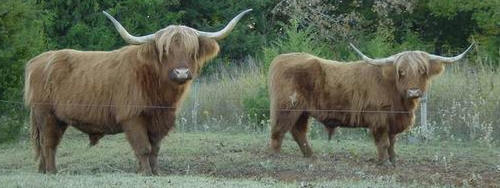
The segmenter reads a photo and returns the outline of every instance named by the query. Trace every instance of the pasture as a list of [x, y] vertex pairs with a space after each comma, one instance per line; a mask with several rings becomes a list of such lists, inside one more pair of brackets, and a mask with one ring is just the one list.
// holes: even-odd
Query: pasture
[[[0, 4], [0, 103], [0, 187], [299, 187], [303, 188], [318, 187], [500, 187], [500, 74], [499, 31], [498, 1], [431, 0], [421, 1], [388, 0], [374, 1], [301, 1], [297, 0], [263, 1], [145, 1], [122, 0], [102, 1], [61, 1], [7, 0]], [[108, 11], [135, 35], [146, 35], [172, 24], [192, 26], [204, 31], [215, 31], [221, 28], [239, 11], [254, 8], [226, 39], [220, 41], [220, 54], [203, 68], [199, 77], [192, 81], [185, 99], [176, 115], [175, 129], [162, 140], [159, 155], [159, 176], [142, 176], [136, 173], [138, 161], [124, 134], [108, 135], [103, 137], [96, 146], [90, 147], [87, 135], [69, 126], [56, 153], [58, 174], [50, 175], [38, 173], [30, 138], [29, 110], [23, 104], [25, 66], [28, 60], [43, 52], [61, 49], [112, 51], [127, 45], [101, 11]], [[307, 135], [313, 150], [313, 158], [304, 158], [290, 134], [286, 134], [281, 154], [277, 155], [269, 151], [270, 130], [268, 74], [270, 61], [281, 53], [303, 52], [338, 61], [354, 61], [362, 59], [348, 46], [353, 42], [366, 54], [375, 58], [386, 57], [405, 50], [419, 50], [446, 56], [456, 55], [472, 43], [476, 43], [464, 59], [446, 66], [444, 73], [433, 80], [428, 93], [426, 124], [420, 122], [420, 108], [416, 113], [416, 122], [410, 129], [399, 135], [396, 145], [396, 167], [376, 166], [377, 150], [370, 132], [361, 128], [340, 128], [329, 141], [324, 126], [311, 118]], [[133, 88], [127, 85], [121, 89], [110, 89], [110, 93], [135, 93], [123, 90]], [[122, 102], [106, 106], [112, 108], [135, 102], [126, 98]], [[151, 108], [178, 108], [173, 106], [150, 105]], [[100, 73], [95, 76], [104, 76], [99, 83], [109, 81], [105, 74]], [[92, 96], [92, 92], [82, 91], [77, 94]], [[119, 72], [120, 83], [125, 72]], [[340, 107], [328, 110], [350, 110]], [[173, 71], [179, 76], [183, 71]], [[95, 104], [75, 104], [91, 106]]]
[[333, 187], [383, 187], [462, 186], [467, 185], [485, 187], [492, 187], [500, 185], [500, 148], [487, 146], [475, 143], [459, 143], [446, 141], [423, 143], [411, 143], [403, 141], [396, 147], [399, 155], [396, 168], [381, 168], [374, 165], [376, 151], [369, 137], [355, 138], [340, 136], [329, 142], [325, 139], [312, 139], [312, 146], [315, 152], [315, 157], [311, 159], [303, 158], [290, 136], [285, 139], [283, 150], [281, 156], [271, 156], [267, 152], [267, 134], [253, 133], [181, 132], [176, 130], [163, 141], [159, 160], [161, 171], [160, 177], [144, 177], [134, 174], [137, 165], [132, 151], [123, 134], [104, 137], [98, 145], [89, 148], [87, 137], [70, 127], [62, 142], [57, 154], [59, 173], [55, 175], [37, 174], [29, 140], [25, 140], [0, 146], [0, 181], [4, 187], [53, 187], [92, 187], [96, 186], [109, 187], [134, 187], [138, 186], [149, 187], [171, 186], [192, 187]]
[[[145, 177], [135, 174], [137, 163], [134, 155], [123, 134], [105, 136], [95, 147], [88, 147], [88, 137], [71, 127], [65, 134], [57, 154], [57, 165], [60, 172], [56, 175], [37, 174], [29, 137], [24, 135], [20, 140], [0, 145], [0, 182], [9, 187], [33, 187], [37, 186], [64, 187], [87, 187], [92, 186], [115, 187], [135, 187], [139, 186], [158, 187], [165, 186], [188, 187], [379, 187], [465, 186], [494, 187], [500, 185], [500, 149], [498, 145], [497, 121], [495, 117], [497, 104], [483, 103], [473, 96], [481, 96], [485, 101], [497, 98], [490, 92], [499, 93], [497, 87], [483, 94], [475, 88], [485, 87], [498, 80], [498, 76], [488, 71], [474, 79], [480, 81], [475, 85], [464, 85], [470, 75], [460, 67], [452, 68], [433, 84], [428, 115], [432, 124], [424, 127], [417, 122], [410, 131], [400, 136], [396, 148], [398, 156], [396, 168], [379, 167], [375, 165], [376, 149], [369, 133], [364, 129], [340, 129], [331, 141], [327, 140], [324, 128], [313, 120], [309, 136], [315, 157], [311, 159], [303, 158], [298, 147], [288, 133], [285, 139], [281, 155], [273, 156], [268, 152], [269, 130], [267, 121], [257, 121], [260, 114], [249, 115], [242, 100], [249, 95], [257, 95], [259, 85], [267, 79], [249, 59], [246, 66], [239, 69], [222, 69], [219, 74], [202, 78], [191, 90], [191, 94], [179, 114], [176, 130], [163, 140], [159, 158], [161, 176], [157, 177]], [[460, 87], [467, 87], [468, 93], [452, 92], [448, 91]], [[482, 119], [474, 119], [473, 114], [479, 114]], [[491, 131], [487, 126], [495, 126]], [[450, 109], [441, 107], [451, 105]]]

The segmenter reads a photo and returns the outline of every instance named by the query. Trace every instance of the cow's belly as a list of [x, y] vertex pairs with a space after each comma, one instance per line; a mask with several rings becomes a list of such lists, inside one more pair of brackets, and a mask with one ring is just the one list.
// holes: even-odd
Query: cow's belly
[[320, 122], [324, 125], [331, 128], [341, 127], [350, 128], [367, 127], [366, 125], [362, 124], [353, 124], [341, 121], [340, 119], [329, 118], [327, 119], [321, 120]]
[[91, 108], [86, 109], [80, 108], [80, 109], [68, 107], [64, 108], [56, 108], [55, 113], [57, 118], [71, 126], [72, 126], [87, 134], [114, 134], [118, 133], [123, 132], [122, 127], [116, 122], [112, 111], [108, 110], [104, 108], [99, 109]]
[[123, 132], [122, 126], [115, 124], [99, 125], [83, 123], [78, 122], [74, 122], [71, 124], [70, 125], [85, 133], [90, 134], [88, 135], [95, 134], [101, 135], [110, 134], [115, 134]]
[[327, 112], [317, 111], [313, 111], [309, 113], [311, 116], [324, 125], [331, 128], [340, 127], [356, 128], [359, 127], [368, 127], [368, 125], [361, 122], [357, 123], [352, 123], [351, 120], [351, 113]]

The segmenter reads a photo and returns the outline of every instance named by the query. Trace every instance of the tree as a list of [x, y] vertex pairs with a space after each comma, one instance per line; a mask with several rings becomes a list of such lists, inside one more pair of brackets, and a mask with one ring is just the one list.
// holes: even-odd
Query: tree
[[[43, 24], [46, 20], [46, 17], [35, 4], [31, 1], [5, 0], [0, 5], [0, 96], [0, 100], [4, 100], [18, 102], [22, 101], [22, 93], [24, 65], [31, 58], [45, 49], [47, 45], [45, 31], [44, 33]], [[22, 104], [16, 103], [10, 103], [0, 102], [0, 142], [16, 138], [21, 132], [25, 115]]]

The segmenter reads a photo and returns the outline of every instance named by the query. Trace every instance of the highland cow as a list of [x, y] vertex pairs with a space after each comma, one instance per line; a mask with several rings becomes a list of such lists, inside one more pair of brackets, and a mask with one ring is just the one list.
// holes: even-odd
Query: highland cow
[[80, 51], [68, 49], [46, 52], [28, 61], [25, 73], [25, 102], [31, 111], [32, 138], [36, 157], [39, 161], [39, 173], [56, 173], [55, 155], [57, 147], [67, 127], [72, 126], [89, 135], [90, 144], [94, 145], [102, 136], [124, 132], [139, 162], [139, 172], [145, 175], [158, 175], [158, 154], [161, 141], [174, 126], [176, 113], [194, 78], [198, 75], [204, 64], [218, 54], [219, 48], [217, 41], [224, 38], [230, 33], [240, 19], [252, 9], [240, 13], [224, 28], [217, 32], [204, 32], [185, 26], [171, 25], [150, 35], [137, 37], [129, 34], [120, 23], [107, 13], [103, 12], [112, 22], [124, 40], [131, 44], [115, 51]]
[[396, 156], [394, 149], [396, 135], [406, 130], [414, 124], [414, 113], [419, 103], [419, 99], [427, 89], [430, 83], [431, 79], [443, 72], [444, 65], [460, 60], [471, 49], [472, 45], [460, 55], [453, 57], [443, 57], [420, 51], [405, 51], [389, 57], [380, 59], [372, 59], [367, 57], [351, 44], [355, 51], [363, 57], [363, 61], [349, 62], [340, 62], [324, 59], [303, 53], [294, 53], [278, 55], [272, 62], [269, 75], [269, 82], [271, 106], [271, 133], [270, 146], [273, 153], [279, 153], [285, 132], [290, 131], [294, 139], [305, 157], [312, 157], [312, 151], [307, 139], [308, 119], [312, 117], [323, 124], [328, 132], [330, 138], [337, 127], [361, 127], [368, 128], [373, 136], [377, 147], [378, 163], [384, 165], [395, 164]]

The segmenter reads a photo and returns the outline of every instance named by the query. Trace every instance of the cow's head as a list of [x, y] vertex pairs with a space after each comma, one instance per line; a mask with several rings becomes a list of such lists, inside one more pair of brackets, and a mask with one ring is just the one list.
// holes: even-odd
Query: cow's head
[[225, 38], [233, 29], [240, 19], [253, 9], [249, 9], [242, 12], [230, 21], [225, 28], [217, 32], [203, 32], [190, 27], [179, 25], [171, 25], [164, 28], [153, 34], [138, 37], [130, 35], [119, 22], [106, 12], [102, 11], [113, 23], [121, 36], [125, 41], [131, 44], [141, 44], [154, 42], [157, 50], [158, 58], [160, 64], [167, 72], [168, 78], [178, 84], [182, 84], [190, 80], [198, 74], [204, 63], [218, 54], [219, 47], [216, 41]]
[[386, 58], [376, 59], [371, 59], [365, 55], [352, 44], [349, 45], [361, 56], [366, 63], [381, 67], [381, 71], [384, 79], [394, 81], [396, 87], [398, 91], [403, 98], [412, 99], [421, 97], [426, 90], [431, 78], [438, 75], [444, 71], [444, 64], [449, 64], [457, 61], [463, 58], [468, 51], [472, 48], [473, 44], [472, 44], [460, 55], [453, 57], [444, 57], [427, 53], [422, 51], [405, 51]]

